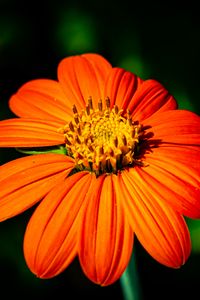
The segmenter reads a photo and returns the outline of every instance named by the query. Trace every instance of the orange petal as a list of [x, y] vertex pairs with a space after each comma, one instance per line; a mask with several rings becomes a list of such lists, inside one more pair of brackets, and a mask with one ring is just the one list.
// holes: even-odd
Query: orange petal
[[0, 147], [33, 147], [50, 146], [64, 144], [65, 140], [63, 134], [57, 131], [60, 126], [60, 124], [56, 122], [50, 121], [46, 121], [34, 119], [25, 119], [18, 118], [14, 119], [11, 119], [0, 121]]
[[54, 154], [43, 154], [41, 155], [36, 155], [20, 158], [5, 164], [0, 167], [0, 219], [1, 221], [14, 216], [22, 212], [32, 206], [39, 201], [56, 185], [64, 179], [74, 166], [73, 160], [64, 155]]
[[72, 115], [72, 104], [66, 97], [59, 83], [53, 80], [43, 79], [39, 79], [28, 82], [21, 87], [11, 98], [9, 102], [10, 109], [17, 115], [21, 117], [28, 118], [33, 118], [45, 120], [53, 120], [61, 122], [68, 120]]
[[117, 193], [116, 194], [119, 200], [122, 204], [124, 208], [130, 224], [138, 239], [151, 256], [159, 262], [169, 267], [177, 268], [184, 264], [190, 254], [191, 248], [191, 244], [189, 232], [186, 224], [182, 216], [166, 205], [164, 201], [158, 201], [155, 195], [148, 190], [148, 185], [142, 184], [138, 176], [136, 168], [134, 168], [129, 171], [124, 171], [116, 180], [115, 185]]
[[54, 188], [40, 204], [35, 211], [29, 222], [25, 233], [24, 244], [24, 252], [26, 261], [31, 271], [41, 278], [49, 278], [55, 276], [64, 270], [72, 260], [77, 253], [77, 232], [80, 221], [85, 200], [85, 196], [90, 186], [93, 175], [92, 175], [87, 172], [79, 172], [69, 177], [59, 185]]
[[61, 84], [66, 95], [67, 100], [75, 104], [78, 109], [85, 108], [85, 103], [87, 103], [89, 97], [92, 97], [93, 102], [95, 107], [97, 107], [98, 102], [103, 96], [104, 85], [109, 72], [112, 68], [108, 61], [101, 56], [96, 54], [84, 54], [86, 55], [74, 56], [68, 57], [63, 59], [60, 63], [58, 67], [58, 78]]
[[142, 121], [146, 119], [157, 112], [159, 117], [160, 116], [160, 112], [168, 110], [172, 110], [177, 108], [177, 104], [175, 100], [172, 95], [170, 95], [168, 91], [158, 82], [154, 80], [146, 80], [140, 85], [133, 96], [129, 105], [129, 108], [132, 115], [133, 120]]
[[132, 250], [133, 242], [133, 233], [124, 215], [124, 212], [118, 202], [113, 184], [113, 175], [108, 176], [101, 176], [97, 179], [95, 179], [91, 188], [88, 192], [86, 199], [87, 205], [80, 231], [79, 256], [81, 265], [87, 277], [89, 277], [94, 282], [103, 285], [108, 285], [119, 279], [128, 264]]
[[183, 110], [174, 110], [170, 111], [166, 111], [155, 115], [148, 119], [143, 122], [143, 125], [148, 125], [152, 127], [148, 130], [153, 133], [153, 138], [163, 143], [168, 143], [190, 145], [195, 145], [200, 146], [200, 117], [196, 114], [192, 112]]
[[119, 109], [124, 108], [122, 109], [126, 110], [128, 106], [136, 91], [142, 83], [142, 79], [141, 79], [132, 73], [120, 68], [113, 68], [109, 74], [108, 78], [106, 82], [105, 90], [104, 94], [104, 98], [109, 97], [111, 101], [111, 107], [113, 107], [115, 103], [119, 108]]
[[192, 218], [200, 218], [200, 163], [199, 159], [200, 155], [200, 147], [187, 147], [169, 146], [167, 147], [160, 147], [153, 149], [153, 152], [146, 155], [146, 161], [149, 166], [139, 169], [138, 167], [138, 173], [145, 185], [148, 186], [149, 191], [162, 201], [164, 201], [182, 214]]

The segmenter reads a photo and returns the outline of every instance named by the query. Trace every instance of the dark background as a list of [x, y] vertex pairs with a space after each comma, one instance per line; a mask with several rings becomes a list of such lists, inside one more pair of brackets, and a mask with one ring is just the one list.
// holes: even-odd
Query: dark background
[[[144, 79], [153, 78], [161, 82], [175, 97], [179, 104], [180, 108], [189, 109], [199, 114], [200, 110], [199, 89], [200, 20], [197, 7], [191, 1], [184, 4], [180, 2], [123, 1], [117, 2], [105, 0], [97, 1], [91, 0], [79, 1], [34, 1], [0, 0], [0, 119], [8, 118], [13, 116], [8, 107], [8, 99], [22, 84], [32, 79], [41, 78], [47, 78], [56, 79], [57, 66], [60, 60], [67, 56], [87, 52], [96, 52], [102, 54], [115, 66], [123, 67], [134, 72]], [[47, 299], [51, 296], [57, 299], [73, 299], [82, 297], [88, 299], [123, 299], [121, 290], [120, 281], [108, 287], [100, 287], [92, 283], [84, 276], [77, 260], [72, 263], [67, 270], [55, 278], [47, 280], [38, 279], [30, 272], [25, 264], [22, 251], [23, 236], [27, 222], [34, 208], [0, 224], [0, 289], [2, 296], [5, 292], [6, 298], [13, 297]], [[143, 299], [184, 299], [198, 297], [199, 293], [200, 263], [200, 222], [187, 220], [191, 231], [193, 249], [190, 258], [184, 266], [177, 270], [170, 269], [157, 263], [147, 254], [136, 240], [134, 249]], [[21, 156], [12, 149], [0, 149], [0, 164]]]

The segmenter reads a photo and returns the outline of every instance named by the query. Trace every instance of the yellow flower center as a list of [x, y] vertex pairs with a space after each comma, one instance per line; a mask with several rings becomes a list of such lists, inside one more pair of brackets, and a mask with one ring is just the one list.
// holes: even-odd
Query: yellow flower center
[[73, 106], [74, 119], [66, 125], [64, 127], [58, 130], [64, 133], [66, 148], [69, 155], [74, 158], [77, 168], [81, 170], [86, 169], [95, 172], [97, 176], [103, 173], [117, 172], [127, 166], [130, 166], [142, 162], [137, 157], [136, 153], [138, 149], [139, 140], [143, 132], [142, 127], [138, 122], [134, 123], [131, 118], [129, 109], [122, 117], [123, 110], [119, 110], [118, 106], [115, 105], [111, 110], [110, 105], [110, 101], [108, 97], [105, 101], [105, 109], [100, 99], [97, 109], [93, 108], [92, 98], [89, 98], [88, 103], [85, 110], [78, 112], [76, 106]]

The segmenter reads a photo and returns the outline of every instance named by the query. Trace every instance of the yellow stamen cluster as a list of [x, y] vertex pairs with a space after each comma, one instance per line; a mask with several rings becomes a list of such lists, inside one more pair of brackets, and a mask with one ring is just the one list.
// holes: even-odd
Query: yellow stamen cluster
[[100, 99], [97, 110], [93, 108], [92, 98], [89, 98], [85, 111], [78, 112], [76, 106], [73, 106], [74, 119], [66, 125], [64, 127], [58, 130], [64, 134], [66, 147], [68, 154], [74, 158], [78, 169], [88, 169], [98, 174], [116, 172], [122, 169], [126, 166], [132, 165], [136, 162], [135, 155], [135, 151], [142, 133], [142, 129], [140, 124], [136, 124], [132, 121], [129, 110], [127, 110], [125, 115], [122, 116], [123, 110], [119, 110], [118, 106], [115, 105], [111, 110], [110, 105], [110, 101], [108, 97], [105, 101], [105, 109]]

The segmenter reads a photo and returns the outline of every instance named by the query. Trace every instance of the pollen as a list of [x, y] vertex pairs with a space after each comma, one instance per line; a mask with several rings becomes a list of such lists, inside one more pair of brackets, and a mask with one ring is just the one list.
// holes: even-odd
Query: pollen
[[76, 168], [82, 170], [89, 170], [95, 173], [97, 176], [104, 173], [116, 173], [127, 166], [132, 166], [135, 164], [141, 164], [141, 161], [137, 157], [138, 149], [140, 140], [143, 134], [142, 126], [138, 122], [134, 122], [131, 117], [130, 112], [128, 108], [125, 112], [116, 105], [112, 109], [110, 106], [110, 99], [106, 98], [103, 105], [102, 100], [99, 100], [98, 105], [95, 109], [91, 97], [89, 97], [85, 110], [79, 112], [74, 104], [72, 109], [73, 113], [73, 119], [62, 128], [60, 127], [58, 131], [63, 133], [65, 137], [65, 144], [68, 155], [74, 158], [76, 164]]

